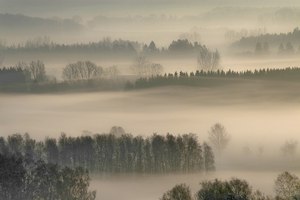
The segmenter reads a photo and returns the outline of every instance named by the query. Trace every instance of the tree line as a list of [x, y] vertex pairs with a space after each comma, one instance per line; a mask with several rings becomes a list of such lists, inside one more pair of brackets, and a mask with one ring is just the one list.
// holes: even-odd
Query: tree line
[[227, 180], [221, 180], [217, 179], [208, 181], [202, 181], [200, 184], [200, 188], [193, 196], [189, 187], [185, 184], [181, 184], [177, 185], [170, 190], [165, 193], [161, 198], [161, 200], [229, 200], [227, 199], [234, 200], [300, 200], [300, 179], [295, 175], [288, 172], [284, 172], [278, 175], [274, 183], [275, 197], [270, 196], [265, 194], [258, 190], [254, 190], [249, 183], [245, 180], [234, 178]]
[[155, 134], [150, 137], [133, 136], [129, 134], [117, 136], [113, 134], [98, 134], [91, 136], [68, 137], [63, 133], [59, 139], [49, 138], [39, 142], [31, 138], [26, 134], [23, 136], [19, 134], [15, 134], [7, 137], [7, 139], [0, 137], [0, 153], [7, 155], [19, 155], [31, 160], [42, 160], [48, 163], [69, 167], [81, 167], [95, 173], [160, 173], [183, 172], [188, 172], [211, 171], [215, 169], [214, 162], [214, 154], [211, 147], [207, 143], [200, 144], [194, 134], [186, 134], [177, 136], [170, 134], [164, 136]]
[[161, 75], [150, 77], [143, 77], [136, 80], [134, 84], [128, 85], [128, 88], [142, 88], [162, 86], [169, 85], [191, 85], [193, 86], [214, 85], [218, 84], [218, 81], [227, 80], [238, 80], [249, 79], [272, 80], [291, 80], [296, 81], [300, 80], [300, 68], [294, 67], [295, 68], [273, 69], [262, 69], [251, 71], [252, 70], [243, 71], [239, 71], [227, 70], [229, 71], [220, 70], [212, 71], [198, 70], [195, 72], [183, 72], [183, 71]]
[[208, 48], [203, 44], [198, 43], [200, 42], [192, 42], [187, 39], [179, 39], [173, 40], [170, 44], [165, 47], [158, 47], [156, 43], [152, 41], [148, 44], [138, 43], [140, 42], [119, 39], [117, 40], [113, 40], [109, 38], [104, 38], [97, 42], [82, 43], [68, 44], [60, 44], [52, 42], [49, 37], [40, 37], [27, 41], [23, 43], [8, 46], [4, 45], [0, 45], [1, 53], [6, 54], [10, 54], [22, 52], [38, 53], [67, 53], [74, 54], [79, 53], [83, 54], [94, 53], [98, 53], [99, 56], [104, 55], [121, 55], [135, 57], [141, 54], [146, 55], [153, 56], [182, 55], [197, 55], [199, 49]]
[[38, 60], [28, 63], [24, 62], [20, 62], [13, 66], [0, 68], [0, 90], [4, 91], [25, 92], [37, 92], [56, 91], [89, 90], [116, 90], [124, 88], [125, 82], [122, 78], [116, 79], [119, 75], [119, 69], [115, 65], [104, 68], [90, 61], [80, 61], [68, 64], [62, 71], [62, 75], [63, 81], [57, 81], [56, 77], [47, 74], [45, 65], [42, 61]]

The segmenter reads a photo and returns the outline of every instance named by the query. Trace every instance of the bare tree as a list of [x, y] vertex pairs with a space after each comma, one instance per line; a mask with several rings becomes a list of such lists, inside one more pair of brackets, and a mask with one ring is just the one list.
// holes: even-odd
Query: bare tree
[[68, 64], [63, 70], [63, 78], [66, 80], [87, 80], [100, 78], [103, 72], [103, 71], [102, 67], [98, 66], [95, 64], [89, 61], [77, 61], [79, 62]]
[[162, 65], [157, 63], [153, 63], [148, 60], [147, 59], [144, 55], [142, 55], [137, 57], [135, 63], [132, 67], [133, 72], [137, 75], [141, 77], [148, 77], [155, 76], [159, 75], [163, 73], [163, 67]]
[[152, 76], [156, 76], [159, 75], [163, 73], [163, 66], [160, 64], [156, 63], [152, 63], [147, 67], [148, 71], [147, 75], [148, 77]]
[[120, 73], [120, 72], [117, 65], [113, 65], [113, 66], [108, 67], [104, 69], [104, 73], [107, 77], [112, 78], [112, 79], [117, 77]]
[[116, 137], [121, 137], [121, 136], [126, 134], [126, 133], [123, 127], [119, 126], [113, 126], [110, 131], [110, 134], [114, 135]]
[[133, 66], [132, 65], [132, 70], [134, 73], [135, 74], [139, 76], [144, 76], [144, 72], [146, 67], [149, 63], [149, 62], [146, 58], [146, 56], [142, 55], [138, 56], [135, 60], [135, 62]]
[[198, 67], [200, 70], [211, 71], [215, 70], [219, 67], [220, 63], [220, 55], [217, 49], [215, 52], [210, 51], [206, 46], [202, 46], [199, 50], [197, 59]]
[[18, 65], [25, 69], [26, 72], [25, 72], [31, 81], [37, 82], [41, 82], [46, 80], [47, 79], [46, 75], [45, 66], [43, 62], [39, 60], [35, 61], [33, 61], [29, 64], [24, 63], [19, 63]]
[[229, 140], [230, 142], [230, 137], [227, 132], [225, 128], [222, 124], [218, 123], [216, 123], [216, 124], [212, 126], [209, 132], [209, 140], [212, 145], [215, 149], [219, 155], [220, 155], [223, 150], [227, 147]]

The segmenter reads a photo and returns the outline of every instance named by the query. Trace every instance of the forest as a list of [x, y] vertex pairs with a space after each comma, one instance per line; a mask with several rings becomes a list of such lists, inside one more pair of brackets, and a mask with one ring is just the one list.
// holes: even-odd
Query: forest
[[252, 52], [256, 55], [268, 55], [272, 53], [276, 55], [282, 56], [289, 55], [298, 55], [300, 50], [300, 31], [298, 27], [293, 30], [293, 31], [285, 33], [279, 33], [281, 34], [275, 33], [274, 34], [268, 33], [262, 34], [255, 36], [242, 37], [241, 39], [235, 42], [231, 45], [231, 48], [236, 49], [242, 50], [243, 52], [248, 51]]
[[[185, 72], [183, 71], [171, 73], [163, 73], [163, 68], [160, 64], [147, 62], [144, 57], [138, 57], [133, 69], [136, 75], [130, 78], [120, 74], [117, 66], [113, 66], [106, 68], [101, 67], [90, 61], [79, 61], [75, 63], [68, 64], [62, 71], [62, 76], [64, 80], [60, 81], [46, 74], [46, 69], [43, 61], [33, 61], [29, 63], [18, 63], [16, 66], [0, 68], [0, 91], [5, 92], [39, 93], [56, 92], [66, 92], [105, 91], [128, 90], [153, 87], [176, 85], [204, 87], [208, 86], [212, 87], [226, 84], [230, 84], [235, 81], [258, 80], [288, 81], [297, 83], [300, 79], [300, 69], [296, 67], [290, 67], [281, 69], [275, 68], [271, 68], [255, 70], [238, 71], [230, 70], [198, 70], [194, 72]], [[215, 69], [213, 62], [213, 60], [210, 65]]]
[[226, 71], [222, 70], [212, 71], [203, 71], [203, 70], [189, 73], [185, 72], [178, 72], [161, 75], [148, 78], [139, 78], [134, 84], [128, 87], [137, 88], [143, 88], [164, 86], [173, 85], [177, 85], [198, 86], [198, 87], [205, 86], [217, 86], [234, 83], [231, 81], [252, 80], [270, 80], [293, 81], [298, 82], [300, 79], [300, 68], [287, 68], [283, 69], [263, 69], [251, 71], [250, 70], [239, 72], [230, 70]]
[[133, 136], [128, 134], [121, 135], [109, 134], [99, 134], [91, 136], [68, 137], [63, 133], [59, 139], [48, 138], [40, 142], [30, 138], [28, 134], [23, 135], [15, 134], [5, 139], [1, 136], [1, 143], [0, 151], [2, 155], [7, 155], [24, 157], [25, 160], [43, 161], [50, 164], [57, 164], [61, 166], [74, 168], [79, 167], [86, 169], [93, 173], [147, 173], [172, 173], [179, 172], [183, 173], [205, 171], [212, 171], [215, 169], [214, 162], [214, 156], [212, 148], [206, 143], [200, 144], [195, 135], [189, 134], [175, 136], [171, 134], [164, 136], [155, 134], [150, 137]]
[[202, 171], [209, 172], [215, 170], [214, 161], [214, 155], [211, 147], [207, 143], [200, 144], [195, 135], [189, 134], [175, 136], [171, 134], [164, 136], [154, 134], [150, 137], [133, 136], [128, 134], [121, 134], [124, 130], [120, 127], [113, 127], [110, 134], [99, 134], [91, 136], [68, 137], [63, 133], [59, 139], [47, 138], [43, 141], [37, 141], [33, 139], [27, 134], [22, 135], [18, 134], [11, 135], [6, 138], [0, 137], [0, 195], [6, 200], [29, 199], [33, 200], [44, 199], [71, 200], [75, 199], [80, 200], [94, 200], [96, 196], [96, 191], [89, 191], [89, 172], [106, 174], [127, 173], [147, 174], [184, 173], [198, 172]]
[[21, 53], [42, 53], [49, 54], [53, 53], [55, 54], [59, 53], [68, 54], [79, 54], [77, 53], [86, 54], [96, 54], [100, 57], [112, 56], [114, 57], [123, 56], [123, 57], [130, 56], [137, 56], [138, 54], [142, 54], [154, 56], [169, 56], [176, 55], [193, 56], [194, 52], [206, 46], [196, 42], [190, 41], [186, 38], [174, 40], [166, 47], [158, 48], [154, 41], [152, 41], [148, 44], [142, 43], [134, 41], [119, 39], [104, 38], [97, 42], [82, 43], [66, 44], [61, 44], [53, 42], [49, 37], [43, 36], [45, 37], [37, 37], [33, 39], [28, 40], [22, 43], [7, 45], [4, 42], [0, 44], [1, 54], [5, 55]]

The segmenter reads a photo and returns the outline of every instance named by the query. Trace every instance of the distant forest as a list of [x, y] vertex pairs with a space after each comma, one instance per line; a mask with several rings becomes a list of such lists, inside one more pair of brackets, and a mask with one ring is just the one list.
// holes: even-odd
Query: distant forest
[[231, 83], [233, 81], [256, 80], [265, 80], [288, 81], [299, 82], [300, 78], [300, 68], [266, 69], [241, 71], [223, 70], [210, 71], [198, 70], [190, 73], [184, 72], [167, 73], [163, 74], [159, 64], [141, 65], [136, 66], [139, 71], [140, 67], [143, 73], [130, 77], [120, 75], [117, 68], [113, 66], [105, 69], [89, 61], [73, 63], [66, 66], [63, 70], [62, 76], [64, 77], [64, 81], [58, 81], [54, 78], [48, 77], [46, 73], [44, 64], [40, 61], [34, 61], [28, 64], [21, 63], [14, 67], [4, 68], [0, 69], [0, 92], [7, 92], [39, 93], [56, 92], [69, 92], [92, 91], [116, 91], [136, 89], [140, 88], [155, 87], [173, 85], [181, 85], [203, 87], [218, 86]]
[[191, 134], [177, 135], [168, 134], [165, 136], [154, 134], [150, 137], [133, 136], [129, 134], [115, 135], [117, 134], [98, 134], [91, 136], [68, 137], [63, 133], [59, 139], [47, 138], [43, 141], [37, 141], [31, 138], [26, 134], [23, 136], [19, 134], [14, 134], [6, 138], [0, 137], [0, 154], [10, 156], [20, 157], [33, 162], [41, 160], [46, 163], [53, 164], [58, 164], [59, 166], [75, 168], [80, 167], [94, 173], [169, 173], [178, 172], [185, 173], [189, 172], [210, 171], [215, 170], [214, 161], [214, 154], [211, 147], [205, 143], [201, 144], [195, 135]]
[[152, 41], [148, 44], [144, 44], [136, 41], [124, 40], [120, 39], [116, 40], [113, 40], [109, 38], [105, 38], [100, 41], [96, 42], [85, 43], [65, 44], [60, 44], [52, 42], [50, 38], [45, 36], [46, 37], [38, 37], [31, 40], [28, 40], [23, 43], [15, 44], [7, 46], [3, 40], [2, 44], [0, 40], [0, 56], [11, 55], [23, 53], [31, 54], [34, 53], [51, 55], [52, 54], [58, 55], [62, 54], [67, 55], [73, 55], [82, 54], [86, 55], [90, 54], [105, 58], [108, 56], [113, 56], [113, 58], [120, 57], [128, 57], [137, 56], [141, 54], [152, 56], [171, 56], [175, 55], [190, 56], [195, 56], [200, 48], [206, 48], [205, 45], [201, 44], [197, 42], [192, 42], [187, 39], [180, 39], [174, 40], [166, 47], [158, 48], [154, 41]]
[[287, 68], [283, 69], [263, 69], [251, 71], [250, 70], [244, 71], [239, 72], [230, 70], [226, 71], [222, 70], [212, 71], [203, 71], [203, 70], [189, 73], [185, 72], [175, 72], [173, 75], [172, 73], [146, 78], [140, 78], [130, 87], [135, 88], [142, 88], [163, 86], [170, 85], [178, 85], [201, 86], [215, 86], [222, 85], [228, 83], [232, 80], [277, 80], [296, 81], [300, 81], [300, 68]]
[[256, 36], [243, 37], [238, 41], [232, 44], [232, 48], [237, 49], [243, 50], [252, 51], [258, 54], [269, 53], [272, 51], [281, 54], [286, 54], [299, 53], [300, 51], [300, 32], [299, 28], [296, 28], [292, 31], [287, 33], [273, 34], [269, 34], [269, 33]]

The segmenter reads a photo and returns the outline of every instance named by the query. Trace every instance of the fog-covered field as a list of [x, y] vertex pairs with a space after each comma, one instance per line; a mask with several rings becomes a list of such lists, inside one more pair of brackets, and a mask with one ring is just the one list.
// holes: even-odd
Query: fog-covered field
[[[151, 134], [155, 132], [166, 133], [167, 131], [179, 133], [193, 132], [206, 135], [208, 129], [214, 122], [223, 122], [235, 137], [246, 137], [257, 138], [260, 134], [273, 133], [272, 139], [285, 137], [289, 134], [296, 134], [299, 127], [297, 121], [299, 114], [298, 103], [299, 99], [298, 84], [282, 82], [278, 83], [259, 81], [255, 84], [242, 83], [244, 87], [230, 86], [215, 88], [172, 87], [124, 92], [79, 93], [69, 94], [49, 94], [41, 95], [1, 94], [1, 125], [3, 134], [10, 134], [16, 132], [28, 132], [38, 138], [43, 138], [49, 134], [57, 137], [62, 131], [72, 135], [78, 135], [87, 130], [93, 133], [100, 132], [108, 132], [113, 125], [120, 125], [133, 134]], [[51, 124], [51, 128], [43, 129]]]
[[[126, 199], [137, 200], [141, 199], [150, 200], [156, 200], [162, 197], [163, 193], [171, 188], [176, 184], [185, 183], [190, 186], [193, 193], [196, 193], [200, 188], [200, 182], [206, 180], [212, 180], [216, 178], [224, 180], [229, 179], [233, 177], [238, 178], [245, 179], [252, 185], [254, 190], [259, 189], [263, 191], [269, 195], [274, 195], [274, 181], [279, 173], [282, 171], [270, 171], [272, 170], [257, 171], [249, 170], [251, 171], [241, 170], [237, 170], [233, 171], [227, 170], [229, 171], [218, 171], [210, 175], [198, 174], [173, 175], [151, 176], [125, 176], [117, 177], [95, 178], [92, 182], [92, 188], [97, 189], [97, 199], [113, 200], [116, 199]], [[291, 171], [295, 174], [299, 176], [300, 175], [299, 171]]]

